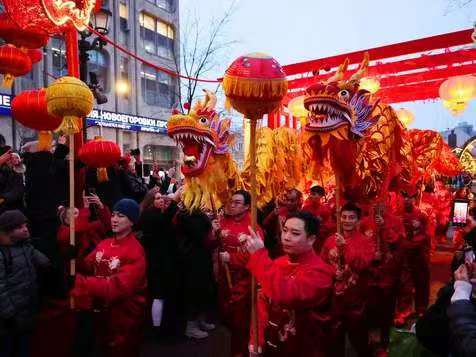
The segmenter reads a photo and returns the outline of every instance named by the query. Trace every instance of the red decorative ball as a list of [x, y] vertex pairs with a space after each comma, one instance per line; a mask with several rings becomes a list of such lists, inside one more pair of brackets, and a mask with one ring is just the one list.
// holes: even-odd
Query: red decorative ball
[[0, 47], [0, 73], [16, 77], [25, 75], [31, 71], [32, 67], [32, 62], [29, 56], [23, 51], [12, 45], [4, 45]]
[[31, 28], [22, 29], [18, 25], [14, 23], [6, 13], [2, 13], [0, 16], [0, 37], [4, 39], [8, 43], [10, 43], [16, 46], [30, 49], [34, 49], [39, 48], [45, 46], [48, 42], [48, 38], [47, 34], [43, 31], [36, 31]]
[[46, 96], [46, 91], [43, 87], [42, 89], [25, 91], [15, 97], [12, 102], [12, 113], [14, 119], [26, 127], [41, 131], [52, 131], [58, 128], [62, 122], [63, 118], [59, 117], [55, 117], [48, 114], [45, 96]]
[[190, 108], [190, 103], [187, 102], [183, 104], [183, 108], [187, 110], [191, 109]]
[[30, 58], [32, 62], [32, 64], [35, 64], [39, 62], [43, 59], [43, 51], [39, 49], [29, 49], [27, 52], [27, 53]]
[[228, 101], [234, 109], [243, 114], [250, 119], [260, 119], [263, 115], [271, 112], [279, 106], [288, 89], [286, 75], [280, 65], [274, 58], [262, 53], [253, 53], [237, 58], [226, 71], [223, 81], [223, 87]]
[[115, 164], [120, 160], [121, 156], [121, 152], [119, 146], [115, 143], [99, 137], [95, 139], [88, 142], [81, 147], [78, 154], [79, 159], [89, 167], [96, 168], [101, 168], [113, 166]]

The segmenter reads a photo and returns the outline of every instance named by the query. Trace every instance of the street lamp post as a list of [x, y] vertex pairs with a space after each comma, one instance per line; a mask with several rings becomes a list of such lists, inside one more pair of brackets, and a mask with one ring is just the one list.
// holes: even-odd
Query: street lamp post
[[[91, 76], [91, 83], [89, 83], [88, 66], [88, 62], [90, 58], [88, 52], [91, 51], [102, 50], [108, 43], [99, 36], [96, 36], [91, 43], [87, 39], [93, 35], [92, 31], [87, 30], [80, 33], [81, 38], [78, 43], [79, 51], [79, 55], [80, 79], [90, 87], [98, 104], [103, 104], [107, 102], [107, 97], [97, 91], [101, 89], [97, 81], [96, 76]], [[111, 11], [102, 8], [100, 11], [92, 15], [91, 19], [92, 21], [90, 26], [94, 28], [100, 35], [107, 35], [108, 33], [109, 20], [112, 15]], [[83, 118], [83, 133], [84, 143], [87, 139], [87, 133], [86, 118]]]

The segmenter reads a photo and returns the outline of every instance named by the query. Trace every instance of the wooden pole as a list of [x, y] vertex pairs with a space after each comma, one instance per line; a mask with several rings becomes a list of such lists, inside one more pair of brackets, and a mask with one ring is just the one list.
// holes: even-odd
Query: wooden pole
[[[337, 233], [342, 234], [341, 219], [341, 207], [340, 203], [341, 189], [340, 176], [336, 173], [335, 172], [336, 189], [335, 187], [336, 193], [336, 213], [337, 229]], [[338, 249], [338, 269], [343, 272], [345, 264], [344, 259], [344, 251], [343, 247], [342, 247]]]
[[[251, 224], [252, 228], [256, 233], [257, 223], [257, 198], [256, 167], [256, 131], [257, 119], [250, 119], [250, 147], [249, 145], [250, 154], [251, 187]], [[255, 277], [252, 277], [251, 288], [251, 320], [253, 328], [253, 344], [254, 352], [257, 353], [259, 341], [258, 336], [258, 328], [257, 305], [257, 289]]]
[[[74, 168], [74, 134], [70, 134], [69, 137], [69, 200], [69, 227], [70, 245], [75, 247], [75, 219], [74, 215], [75, 207], [75, 200], [74, 179], [75, 175]], [[76, 259], [71, 259], [70, 264], [70, 274], [73, 278], [76, 273]], [[70, 302], [70, 307], [74, 310], [74, 299], [71, 295]]]

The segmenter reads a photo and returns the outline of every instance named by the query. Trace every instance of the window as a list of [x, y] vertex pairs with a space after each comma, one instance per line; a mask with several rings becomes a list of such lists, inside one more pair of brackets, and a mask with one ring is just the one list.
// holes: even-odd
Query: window
[[169, 12], [174, 11], [173, 7], [174, 1], [175, 0], [147, 0], [148, 2], [153, 4]]
[[52, 54], [53, 75], [56, 77], [60, 77], [68, 75], [65, 46], [63, 39], [59, 38], [52, 38], [51, 46]]
[[103, 50], [99, 51], [95, 50], [96, 51], [89, 51], [88, 72], [92, 72], [96, 74], [99, 85], [104, 89], [104, 92], [108, 92], [110, 87], [109, 78], [109, 56], [107, 52]]
[[141, 38], [146, 52], [156, 55], [171, 59], [173, 58], [173, 51], [175, 32], [172, 26], [162, 21], [144, 13], [140, 13]]
[[120, 28], [123, 31], [128, 31], [128, 6], [126, 2], [120, 2], [119, 5]]
[[167, 108], [171, 107], [174, 95], [174, 85], [171, 76], [163, 72], [157, 70], [144, 64], [141, 71], [141, 87], [144, 100], [148, 105], [158, 106]]

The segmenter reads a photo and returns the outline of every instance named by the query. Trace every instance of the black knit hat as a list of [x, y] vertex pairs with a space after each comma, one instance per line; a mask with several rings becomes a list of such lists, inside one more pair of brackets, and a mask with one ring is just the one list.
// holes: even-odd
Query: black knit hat
[[21, 211], [17, 210], [7, 210], [0, 215], [0, 231], [5, 232], [10, 232], [15, 229], [26, 223], [28, 221], [26, 217]]

